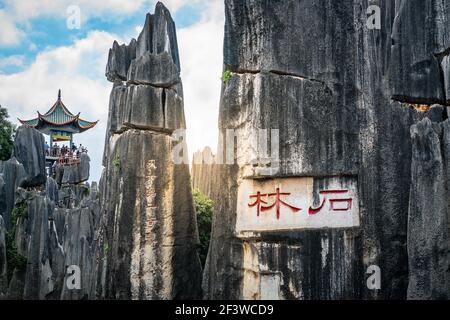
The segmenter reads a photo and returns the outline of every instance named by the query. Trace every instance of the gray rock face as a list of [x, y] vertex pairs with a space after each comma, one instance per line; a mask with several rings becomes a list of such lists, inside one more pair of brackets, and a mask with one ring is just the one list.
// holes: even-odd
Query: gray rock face
[[34, 187], [43, 185], [46, 183], [45, 156], [44, 146], [45, 142], [43, 135], [36, 130], [32, 128], [22, 126], [17, 129], [14, 144], [14, 156], [24, 167], [26, 173], [26, 177], [22, 184], [23, 187]]
[[45, 188], [46, 194], [50, 200], [57, 204], [59, 203], [59, 194], [58, 185], [54, 179], [50, 177], [47, 179], [46, 190]]
[[[120, 45], [115, 41], [112, 48], [110, 49], [106, 72], [107, 79], [112, 82], [119, 81], [127, 81], [133, 84], [142, 84], [168, 88], [180, 83], [180, 65], [175, 25], [169, 12], [162, 3], [158, 2], [154, 14], [147, 14], [145, 24], [143, 29], [137, 40], [133, 39], [129, 45]], [[182, 96], [182, 91], [179, 87], [178, 93]]]
[[217, 171], [219, 168], [219, 164], [216, 163], [216, 158], [209, 147], [207, 147], [201, 152], [199, 151], [194, 154], [193, 158], [193, 162], [191, 168], [192, 184], [194, 189], [197, 189], [210, 198], [214, 200], [217, 196], [217, 187], [220, 183], [214, 178], [218, 178]]
[[115, 41], [112, 48], [110, 49], [109, 54], [108, 61], [106, 69], [106, 76], [109, 81], [113, 82], [117, 80], [126, 80], [128, 72], [131, 62], [136, 56], [136, 41], [134, 38], [129, 45], [120, 45]]
[[450, 178], [448, 166], [450, 157], [450, 123], [447, 119], [444, 123], [434, 123], [426, 119], [411, 127], [411, 134], [413, 143], [411, 196], [408, 221], [408, 241], [409, 275], [408, 299], [450, 299], [450, 240], [448, 196], [448, 185]]
[[146, 85], [124, 85], [116, 83], [111, 93], [110, 102], [108, 130], [107, 141], [112, 134], [121, 133], [129, 129], [153, 130], [165, 133], [171, 133], [178, 129], [183, 129], [186, 127], [182, 96], [178, 94], [174, 88], [163, 88]]
[[158, 2], [154, 15], [147, 14], [145, 26], [137, 41], [136, 58], [131, 64], [126, 85], [116, 81], [111, 94], [108, 129], [103, 162], [105, 167], [100, 185], [101, 203], [101, 218], [96, 251], [97, 297], [103, 299], [195, 299], [201, 297], [201, 267], [197, 252], [198, 236], [192, 197], [188, 165], [175, 165], [172, 159], [172, 153], [176, 143], [171, 135], [174, 130], [185, 127], [183, 98], [179, 76], [179, 62], [175, 26], [169, 12], [162, 4]]
[[[45, 168], [41, 170], [40, 163], [43, 158], [39, 156], [43, 150], [43, 136], [33, 129], [21, 127], [17, 133], [14, 149], [15, 154], [24, 164], [13, 158], [0, 164], [0, 188], [2, 217], [0, 214], [0, 298], [10, 299], [43, 300], [74, 299], [93, 298], [95, 279], [93, 272], [95, 247], [93, 236], [97, 229], [100, 211], [97, 191], [80, 183], [89, 179], [89, 156], [82, 155], [80, 164], [70, 168], [64, 167], [58, 171], [60, 183], [65, 182], [61, 188], [53, 178], [47, 178]], [[82, 287], [68, 293], [67, 286], [68, 280], [67, 271], [69, 266], [79, 266]], [[12, 242], [6, 246], [5, 232], [12, 236]], [[44, 181], [45, 185], [37, 184]]]
[[57, 165], [56, 169], [55, 180], [59, 185], [78, 184], [85, 182], [89, 180], [90, 168], [90, 157], [86, 154], [80, 154], [80, 163], [71, 165], [70, 166], [64, 165]]
[[146, 131], [130, 130], [120, 135], [114, 147], [114, 153], [121, 162], [110, 163], [106, 170], [101, 186], [103, 216], [107, 226], [104, 231], [105, 236], [99, 244], [104, 250], [101, 260], [105, 265], [101, 266], [103, 281], [100, 292], [102, 297], [110, 299], [171, 299], [198, 298], [200, 294], [199, 286], [201, 281], [200, 265], [196, 250], [197, 234], [189, 178], [189, 171], [186, 165], [177, 166], [172, 163], [171, 155], [172, 143], [170, 136], [156, 134]]
[[[394, 2], [370, 2], [380, 6], [383, 19], [383, 30], [370, 30], [366, 28], [368, 0], [355, 5], [354, 1], [282, 1], [225, 1], [226, 17], [224, 55], [225, 69], [231, 71], [231, 79], [223, 84], [219, 124], [224, 151], [230, 142], [226, 139], [227, 129], [236, 129], [237, 143], [234, 165], [222, 165], [217, 173], [221, 195], [216, 201], [212, 238], [203, 283], [205, 297], [215, 299], [257, 299], [264, 298], [289, 299], [403, 299], [407, 298], [408, 278], [407, 221], [410, 198], [408, 193], [411, 183], [411, 151], [410, 125], [429, 115], [439, 122], [439, 109], [424, 115], [392, 99], [401, 91], [388, 85], [393, 79], [397, 86], [406, 86], [407, 79], [393, 66], [414, 61], [413, 52], [401, 49], [401, 58], [405, 61], [398, 61], [395, 46], [408, 41], [396, 40], [391, 54], [392, 37], [409, 37], [411, 32], [399, 33], [399, 22], [394, 20], [408, 4], [396, 6]], [[249, 181], [255, 185], [301, 177], [313, 178], [314, 188], [325, 187], [324, 177], [335, 177], [340, 180], [351, 179], [357, 184], [360, 223], [358, 227], [334, 228], [253, 231], [248, 235], [238, 233], [238, 213], [243, 204], [238, 192]], [[258, 129], [279, 129], [279, 160], [274, 171], [266, 170], [266, 163], [260, 161], [251, 146]], [[430, 79], [424, 87], [419, 82], [404, 92], [410, 104], [423, 94], [414, 92], [416, 87], [441, 103], [443, 95], [437, 95], [443, 83]], [[366, 286], [367, 271], [371, 266], [380, 266], [382, 290], [371, 290]], [[440, 25], [440, 19], [426, 13], [422, 20]], [[266, 138], [270, 147], [275, 137]], [[318, 196], [313, 194], [316, 203], [320, 204]], [[431, 64], [426, 69], [432, 73]]]
[[449, 105], [450, 103], [450, 55], [448, 55], [443, 58], [441, 64], [442, 70], [443, 76], [444, 74], [445, 93], [447, 105]]
[[[139, 36], [137, 41], [136, 52], [136, 57], [140, 57], [144, 55], [148, 55], [149, 53], [157, 55], [166, 52], [172, 57], [173, 62], [176, 66], [178, 71], [180, 70], [180, 64], [175, 24], [168, 9], [160, 2], [158, 2], [155, 9], [155, 13], [152, 15], [148, 13], [146, 19], [143, 30]], [[157, 77], [163, 77], [162, 73]]]
[[[19, 218], [15, 230], [15, 246], [19, 255], [23, 257], [25, 265], [9, 266], [13, 275], [9, 283], [9, 288], [6, 297], [10, 299], [43, 300], [66, 300], [91, 299], [95, 297], [93, 285], [95, 284], [93, 271], [95, 246], [94, 241], [94, 235], [99, 219], [99, 203], [97, 199], [91, 199], [85, 196], [79, 200], [80, 204], [74, 208], [66, 208], [56, 205], [46, 194], [34, 191], [26, 191], [18, 188], [17, 206], [25, 206], [26, 210]], [[68, 290], [67, 284], [69, 281], [67, 271], [68, 266], [79, 266], [81, 284], [79, 289]]]
[[[0, 169], [0, 216], [3, 216], [4, 212], [5, 213], [7, 205], [6, 200], [6, 186], [3, 177], [3, 175]], [[3, 164], [0, 164], [0, 168], [1, 166]]]
[[[49, 215], [53, 210], [53, 205], [44, 197], [40, 196], [36, 196], [27, 203], [27, 215], [19, 220], [16, 232], [16, 243], [18, 248], [18, 252], [26, 259], [26, 269], [23, 275], [23, 281], [24, 285], [23, 292], [23, 299], [28, 300], [44, 299], [53, 292], [55, 285], [55, 281], [57, 277], [56, 270], [52, 269], [49, 252], [52, 250], [48, 245], [49, 235], [50, 231], [48, 227]], [[57, 265], [56, 260], [53, 266]], [[60, 257], [64, 253], [60, 252]]]
[[413, 103], [445, 103], [449, 100], [446, 97], [448, 86], [448, 77], [443, 77], [448, 68], [447, 64], [450, 45], [450, 3], [439, 1], [401, 0], [398, 5], [392, 33], [391, 79], [392, 96], [398, 100]]
[[[354, 15], [352, 11], [353, 1], [347, 1], [341, 2], [308, 0], [299, 2], [291, 1], [283, 5], [272, 4], [262, 1], [225, 1], [227, 23], [225, 27], [224, 60], [226, 67], [235, 72], [249, 72], [272, 71], [284, 74], [289, 74], [321, 80], [327, 80], [338, 85], [343, 85], [340, 78], [350, 74], [346, 73], [347, 69], [352, 67], [351, 61], [353, 55], [348, 53], [354, 50], [352, 40]], [[286, 36], [280, 37], [274, 36], [281, 33]], [[315, 41], [322, 38], [324, 41]]]
[[[16, 189], [20, 186], [26, 177], [26, 173], [23, 165], [18, 162], [16, 158], [12, 158], [2, 164], [4, 187], [2, 197], [5, 202], [5, 208], [2, 214], [7, 229], [9, 230], [11, 227], [10, 219], [11, 221], [11, 213], [14, 207], [16, 197], [15, 193]], [[2, 193], [1, 189], [0, 193]]]
[[[63, 241], [65, 256], [65, 266], [70, 266], [75, 265], [79, 267], [81, 271], [81, 285], [79, 290], [69, 290], [67, 286], [63, 287], [61, 299], [66, 300], [94, 299], [95, 277], [94, 271], [95, 259], [95, 226], [97, 225], [99, 213], [99, 206], [94, 204], [93, 205], [70, 210], [66, 216], [65, 226], [64, 230]], [[64, 284], [71, 280], [67, 278], [71, 275], [67, 274], [64, 279]]]
[[6, 249], [6, 241], [5, 237], [6, 235], [6, 228], [2, 217], [0, 214], [0, 299], [1, 299], [5, 296], [7, 289], [7, 270]]
[[180, 82], [179, 70], [168, 52], [163, 52], [160, 54], [153, 54], [147, 51], [145, 54], [134, 60], [131, 63], [128, 76], [128, 80], [130, 83], [152, 85], [156, 87], [170, 87]]

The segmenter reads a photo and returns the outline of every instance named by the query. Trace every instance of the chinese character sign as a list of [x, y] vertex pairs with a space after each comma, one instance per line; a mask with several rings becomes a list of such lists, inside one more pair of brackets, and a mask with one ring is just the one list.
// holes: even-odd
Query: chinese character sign
[[345, 177], [338, 177], [334, 178], [323, 178], [316, 181], [312, 178], [281, 178], [270, 180], [244, 180], [239, 188], [238, 195], [237, 222], [236, 228], [238, 232], [294, 230], [332, 228], [346, 228], [359, 226], [359, 214], [357, 184], [355, 178]]

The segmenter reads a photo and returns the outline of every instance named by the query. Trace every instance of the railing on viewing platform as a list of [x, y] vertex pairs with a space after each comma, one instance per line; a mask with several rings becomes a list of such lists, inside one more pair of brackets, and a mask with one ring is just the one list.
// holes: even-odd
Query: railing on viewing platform
[[50, 148], [50, 149], [46, 151], [46, 156], [47, 158], [51, 158], [59, 165], [71, 165], [80, 163], [80, 157], [83, 153], [87, 154], [87, 150], [83, 148], [82, 150], [75, 150], [73, 151], [67, 148]]

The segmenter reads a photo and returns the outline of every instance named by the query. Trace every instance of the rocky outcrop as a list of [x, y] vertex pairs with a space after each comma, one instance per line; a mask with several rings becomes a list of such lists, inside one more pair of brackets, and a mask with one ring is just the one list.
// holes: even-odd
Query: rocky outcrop
[[[93, 201], [86, 199], [82, 199], [83, 205], [75, 208], [62, 208], [58, 206], [45, 194], [18, 189], [19, 196], [16, 210], [21, 213], [13, 230], [14, 237], [15, 257], [16, 265], [11, 266], [12, 277], [9, 283], [9, 289], [7, 297], [11, 299], [40, 300], [59, 300], [73, 300], [93, 298], [92, 292], [94, 255], [94, 234], [99, 215], [99, 205], [98, 200]], [[80, 271], [79, 275], [81, 284], [80, 288], [73, 288], [68, 286], [70, 275], [67, 268], [71, 266], [77, 266]]]
[[[122, 131], [131, 128], [146, 130], [160, 131], [171, 134], [174, 130], [184, 128], [185, 124], [183, 106], [183, 98], [173, 89], [158, 88], [148, 85], [128, 85], [126, 91], [125, 103], [122, 108], [120, 104], [124, 99], [119, 98], [114, 104], [113, 110], [121, 109], [117, 122], [117, 130]], [[123, 86], [113, 89], [122, 92]]]
[[[81, 282], [80, 290], [71, 290], [66, 286], [63, 287], [61, 299], [66, 300], [95, 299], [95, 275], [94, 271], [95, 265], [95, 257], [96, 239], [95, 234], [98, 223], [100, 209], [98, 201], [91, 201], [78, 208], [69, 210], [66, 213], [63, 237], [63, 246], [65, 254], [64, 266], [79, 266], [81, 273]], [[65, 274], [64, 283], [69, 281], [70, 274]]]
[[450, 105], [450, 54], [442, 58], [441, 66], [442, 68], [442, 73], [444, 77], [445, 92], [446, 102], [447, 105]]
[[157, 87], [171, 87], [181, 82], [179, 74], [179, 67], [174, 62], [172, 58], [168, 52], [164, 52], [159, 54], [153, 54], [148, 51], [137, 59], [132, 61], [130, 67], [128, 77], [130, 83], [150, 85]]
[[176, 165], [171, 156], [176, 144], [171, 135], [175, 130], [185, 128], [182, 89], [179, 74], [180, 70], [175, 27], [169, 11], [159, 2], [153, 15], [148, 14], [143, 30], [138, 38], [136, 48], [136, 59], [131, 60], [127, 78], [107, 78], [114, 83], [111, 94], [107, 137], [103, 162], [105, 167], [100, 185], [101, 201], [101, 216], [96, 255], [96, 268], [97, 278], [96, 287], [97, 297], [101, 299], [192, 299], [201, 297], [201, 267], [196, 248], [198, 241], [198, 236], [192, 197], [188, 164]]
[[[218, 182], [221, 194], [215, 206], [212, 238], [203, 283], [206, 299], [403, 299], [407, 298], [408, 274], [407, 222], [410, 199], [412, 142], [410, 135], [410, 126], [425, 117], [446, 119], [444, 108], [436, 108], [426, 115], [392, 99], [413, 103], [443, 103], [442, 81], [438, 78], [440, 61], [432, 55], [440, 48], [448, 48], [444, 35], [447, 7], [435, 11], [417, 9], [413, 1], [388, 2], [370, 1], [381, 8], [382, 30], [372, 30], [366, 27], [369, 2], [297, 1], [270, 2], [253, 0], [237, 1], [225, 1], [226, 13], [224, 56], [225, 69], [232, 76], [223, 83], [219, 123], [223, 151], [217, 156], [225, 158], [229, 150], [237, 150], [231, 164], [220, 166]], [[291, 208], [278, 218], [270, 219], [267, 206], [275, 205], [276, 189], [287, 194], [280, 198], [287, 203], [298, 202], [301, 212], [296, 214]], [[338, 212], [354, 212], [353, 219], [342, 228], [332, 213], [329, 219], [320, 220], [321, 208]], [[417, 51], [407, 45], [434, 41], [431, 25], [438, 29], [440, 36], [432, 50], [422, 49], [424, 59], [414, 56]], [[349, 201], [346, 207], [337, 209], [323, 197], [337, 191], [352, 193], [350, 198], [335, 197], [335, 201]], [[367, 285], [367, 270], [381, 270], [381, 290]], [[249, 209], [262, 189], [272, 194], [259, 203], [268, 213], [254, 212]], [[255, 141], [260, 129], [276, 132], [261, 139], [271, 147], [263, 148]], [[410, 67], [427, 58], [429, 63], [422, 66], [426, 74], [415, 76]], [[264, 152], [274, 148], [275, 160], [266, 161]], [[237, 138], [237, 147], [226, 136], [231, 128]], [[420, 42], [407, 28], [419, 29]], [[439, 5], [440, 1], [432, 1], [433, 5], [421, 3], [419, 7]], [[291, 195], [295, 190], [302, 196], [299, 200]], [[424, 21], [431, 27], [422, 31]], [[408, 11], [421, 13], [413, 18]], [[310, 227], [313, 221], [318, 221], [316, 227]]]
[[203, 151], [199, 151], [194, 154], [191, 168], [192, 184], [193, 188], [197, 189], [210, 198], [215, 199], [218, 195], [217, 186], [220, 184], [217, 180], [218, 176], [218, 172], [220, 164], [216, 163], [216, 158], [209, 147], [206, 147]]
[[450, 124], [449, 120], [439, 123], [432, 123], [428, 118], [411, 127], [411, 134], [413, 143], [411, 196], [408, 220], [408, 242], [409, 276], [408, 299], [450, 299], [450, 230], [448, 198], [448, 191], [450, 179], [449, 165], [450, 153]]
[[401, 0], [396, 9], [396, 16], [393, 22], [392, 33], [392, 53], [390, 67], [390, 81], [392, 89], [392, 96], [399, 101], [427, 104], [436, 103], [445, 104], [448, 100], [446, 96], [448, 92], [448, 77], [444, 75], [448, 68], [447, 63], [450, 52], [450, 4], [439, 1]]
[[6, 186], [3, 178], [3, 174], [1, 168], [3, 164], [1, 162], [0, 165], [0, 216], [3, 216], [4, 212], [5, 213], [7, 205], [6, 200]]
[[6, 228], [2, 217], [0, 214], [0, 299], [4, 298], [7, 290], [7, 269], [6, 248]]
[[115, 41], [112, 48], [110, 49], [109, 54], [108, 61], [106, 69], [106, 77], [111, 81], [120, 80], [124, 80], [127, 78], [128, 70], [130, 66], [131, 62], [136, 56], [136, 42], [133, 38], [129, 45], [120, 45]]
[[21, 186], [26, 176], [26, 173], [23, 165], [17, 161], [14, 157], [9, 160], [3, 163], [0, 167], [1, 175], [3, 177], [4, 185], [4, 189], [0, 189], [0, 193], [2, 194], [3, 201], [5, 201], [4, 208], [2, 212], [0, 212], [2, 215], [7, 229], [10, 229], [11, 225], [11, 214], [14, 207], [16, 195], [15, 192], [18, 187]]
[[88, 155], [83, 152], [80, 156], [80, 162], [70, 165], [57, 165], [55, 169], [55, 176], [56, 182], [60, 185], [72, 185], [79, 184], [85, 182], [89, 180], [90, 170], [90, 159]]
[[[16, 157], [0, 164], [0, 192], [2, 196], [2, 217], [0, 217], [0, 298], [7, 299], [48, 300], [93, 298], [94, 294], [93, 284], [94, 254], [94, 234], [99, 221], [99, 210], [98, 191], [80, 183], [89, 179], [89, 156], [81, 155], [81, 163], [73, 167], [60, 166], [62, 181], [70, 170], [74, 171], [61, 187], [54, 179], [46, 176], [45, 155], [42, 151], [44, 138], [40, 133], [33, 129], [20, 127], [16, 136], [14, 148]], [[78, 288], [69, 287], [70, 276], [67, 272], [71, 266], [79, 267], [82, 286]], [[23, 165], [18, 159], [25, 161]], [[45, 164], [42, 169], [39, 164]]]
[[19, 127], [15, 135], [14, 148], [13, 154], [17, 161], [22, 164], [26, 172], [26, 176], [24, 180], [21, 184], [22, 187], [33, 187], [43, 185], [46, 183], [46, 178], [47, 176], [45, 166], [45, 153], [44, 149], [45, 141], [43, 135], [33, 128], [23, 126]]

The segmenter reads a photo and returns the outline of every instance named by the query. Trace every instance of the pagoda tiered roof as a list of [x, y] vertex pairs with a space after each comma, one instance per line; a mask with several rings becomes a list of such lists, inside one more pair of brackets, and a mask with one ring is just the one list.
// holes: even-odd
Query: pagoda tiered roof
[[44, 133], [48, 134], [52, 131], [59, 130], [74, 133], [81, 133], [95, 127], [98, 121], [94, 122], [87, 121], [80, 118], [80, 113], [75, 115], [71, 113], [61, 100], [61, 90], [58, 91], [58, 99], [48, 112], [44, 114], [38, 112], [38, 117], [30, 120], [25, 120], [17, 119], [24, 125], [32, 127]]

